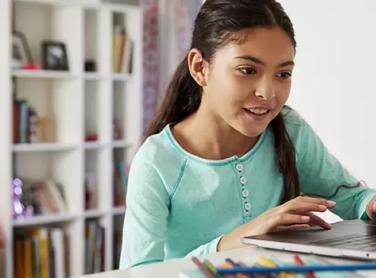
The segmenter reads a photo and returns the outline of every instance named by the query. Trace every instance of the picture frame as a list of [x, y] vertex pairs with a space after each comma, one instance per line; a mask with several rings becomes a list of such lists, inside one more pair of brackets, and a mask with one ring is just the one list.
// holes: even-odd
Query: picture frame
[[30, 49], [27, 40], [25, 36], [22, 32], [16, 31], [14, 31], [12, 35], [12, 68], [17, 69], [25, 67], [27, 65], [33, 64], [33, 61]]
[[68, 57], [66, 49], [65, 43], [58, 41], [43, 41], [42, 44], [42, 65], [43, 69], [48, 70], [57, 70], [68, 71], [69, 69]]

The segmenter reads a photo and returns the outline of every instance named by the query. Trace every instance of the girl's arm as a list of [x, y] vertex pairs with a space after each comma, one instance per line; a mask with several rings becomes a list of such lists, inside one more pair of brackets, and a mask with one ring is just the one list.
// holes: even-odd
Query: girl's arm
[[[360, 182], [348, 173], [348, 172], [334, 156], [329, 153], [320, 139], [311, 128], [295, 111], [291, 111], [285, 118], [290, 137], [294, 144], [296, 150], [297, 166], [298, 169], [302, 193], [308, 195], [305, 197], [298, 197], [277, 207], [271, 209], [249, 222], [242, 225], [222, 237], [218, 245], [218, 250], [225, 250], [240, 247], [240, 238], [245, 236], [256, 235], [283, 229], [288, 229], [315, 224], [330, 229], [330, 225], [313, 214], [314, 211], [323, 212], [328, 208], [340, 216], [345, 219], [364, 218], [372, 214], [372, 207], [373, 203], [369, 201], [376, 195], [375, 190], [362, 186], [355, 186]], [[336, 205], [326, 202], [330, 200], [335, 201]], [[303, 217], [308, 215], [310, 219]], [[307, 197], [312, 195], [314, 198]]]
[[313, 130], [306, 122], [302, 120], [302, 128], [299, 129], [300, 135], [295, 137], [296, 141], [295, 144], [297, 155], [297, 164], [300, 180], [302, 193], [311, 196], [325, 198], [333, 200], [338, 204], [331, 210], [336, 214], [345, 219], [368, 218], [365, 212], [368, 203], [376, 194], [375, 190], [359, 185], [359, 180], [353, 177], [333, 155], [331, 155], [320, 139]]
[[335, 207], [335, 203], [327, 200], [318, 198], [302, 197], [300, 196], [289, 201], [281, 205], [268, 210], [254, 219], [236, 228], [229, 233], [223, 236], [219, 242], [218, 247], [218, 251], [226, 250], [241, 247], [242, 245], [240, 241], [242, 237], [259, 235], [271, 232], [307, 227], [314, 225], [318, 225], [325, 229], [330, 229], [331, 225], [311, 212], [322, 212], [329, 208]]
[[123, 269], [141, 264], [155, 262], [165, 260], [164, 248], [167, 225], [167, 218], [169, 214], [169, 207], [170, 199], [162, 180], [155, 168], [147, 163], [139, 163], [135, 160], [130, 170], [127, 195], [127, 208], [125, 216], [123, 232], [123, 238], [120, 262], [120, 268]]
[[[165, 260], [165, 254], [164, 250], [165, 246], [167, 227], [167, 220], [169, 215], [170, 199], [170, 195], [166, 188], [164, 179], [159, 175], [159, 171], [154, 166], [144, 162], [139, 162], [136, 158], [132, 164], [130, 171], [128, 183], [127, 202], [127, 207], [124, 224], [122, 248], [120, 262], [120, 268], [122, 269], [153, 262], [160, 262]], [[208, 254], [216, 252], [218, 243], [222, 236], [220, 236], [200, 246], [192, 247], [193, 250], [187, 256]], [[189, 241], [186, 245], [189, 246]]]

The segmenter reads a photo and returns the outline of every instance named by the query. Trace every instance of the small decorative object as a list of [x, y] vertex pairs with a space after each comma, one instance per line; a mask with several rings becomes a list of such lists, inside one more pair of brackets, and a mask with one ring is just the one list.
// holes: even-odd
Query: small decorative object
[[118, 118], [114, 118], [113, 121], [113, 139], [116, 140], [122, 139], [122, 133], [121, 120]]
[[21, 219], [33, 216], [34, 212], [34, 208], [30, 205], [25, 206], [22, 201], [23, 197], [23, 191], [22, 186], [23, 188], [23, 183], [21, 179], [19, 178], [14, 178], [12, 182], [13, 196], [13, 219]]
[[34, 63], [30, 49], [25, 36], [24, 34], [18, 31], [14, 31], [13, 33], [12, 40], [12, 68], [15, 69], [28, 69], [32, 70], [41, 69], [40, 65]]
[[69, 67], [67, 53], [65, 45], [63, 42], [53, 41], [45, 41], [43, 42], [42, 43], [42, 60], [43, 69], [50, 70], [69, 70]]
[[95, 72], [97, 70], [96, 63], [94, 60], [88, 59], [89, 60], [85, 60], [84, 68], [85, 72]]
[[87, 135], [86, 133], [85, 140], [87, 142], [97, 141], [98, 139], [98, 134], [96, 133], [88, 133]]

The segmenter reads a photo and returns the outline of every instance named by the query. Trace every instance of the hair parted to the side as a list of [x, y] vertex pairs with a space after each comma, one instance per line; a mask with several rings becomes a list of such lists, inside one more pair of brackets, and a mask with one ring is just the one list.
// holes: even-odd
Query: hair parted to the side
[[[238, 41], [242, 39], [242, 30], [259, 27], [265, 28], [279, 27], [287, 33], [295, 49], [296, 44], [293, 26], [289, 18], [280, 4], [274, 0], [206, 0], [195, 19], [191, 48], [197, 48], [201, 53], [203, 57], [209, 64], [217, 50], [233, 40]], [[176, 124], [195, 112], [200, 106], [202, 90], [189, 73], [187, 55], [178, 66], [168, 86], [164, 100], [155, 117], [146, 130], [145, 137], [158, 133], [168, 124]], [[295, 158], [295, 149], [288, 135], [281, 113], [271, 121], [271, 126], [274, 134], [276, 151], [278, 160], [279, 169], [283, 176], [284, 184], [284, 191], [283, 202], [290, 200], [300, 194], [300, 187]]]

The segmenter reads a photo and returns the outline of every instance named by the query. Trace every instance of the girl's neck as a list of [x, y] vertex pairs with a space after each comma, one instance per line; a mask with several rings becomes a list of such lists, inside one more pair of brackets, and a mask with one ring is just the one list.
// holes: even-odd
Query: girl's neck
[[234, 129], [221, 119], [216, 118], [199, 108], [199, 110], [174, 126], [172, 130], [174, 136], [178, 143], [188, 152], [205, 159], [216, 160], [224, 159], [236, 155], [241, 156], [248, 152], [257, 142], [258, 138], [252, 138], [245, 136]]

